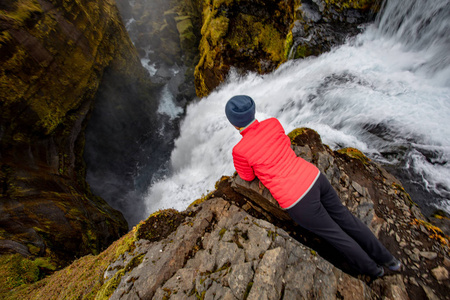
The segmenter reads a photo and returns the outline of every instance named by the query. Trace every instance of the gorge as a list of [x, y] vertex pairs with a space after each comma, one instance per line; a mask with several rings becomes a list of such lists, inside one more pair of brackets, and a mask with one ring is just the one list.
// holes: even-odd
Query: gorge
[[[315, 261], [311, 278], [335, 282], [328, 291], [315, 282], [304, 296], [313, 298], [322, 293], [351, 299], [337, 282], [352, 282], [352, 290], [363, 292], [365, 299], [376, 299], [377, 290], [384, 297], [422, 298], [448, 295], [448, 236], [427, 221], [439, 224], [448, 235], [449, 190], [450, 66], [448, 52], [450, 45], [449, 1], [335, 1], [322, 0], [288, 1], [104, 1], [18, 0], [0, 4], [0, 186], [0, 254], [6, 270], [13, 270], [19, 279], [2, 272], [0, 293], [18, 292], [39, 299], [43, 294], [61, 298], [63, 285], [84, 287], [67, 298], [135, 297], [132, 295], [154, 295], [163, 299], [182, 289], [177, 281], [177, 271], [198, 282], [183, 282], [190, 298], [213, 293], [230, 294], [234, 266], [258, 282], [257, 270], [271, 259], [291, 258], [289, 264], [271, 265], [283, 274], [294, 263], [292, 253], [308, 257], [306, 262], [295, 267], [305, 268]], [[278, 223], [278, 213], [259, 206], [245, 190], [236, 191], [230, 185], [236, 184], [230, 150], [239, 138], [222, 113], [226, 101], [235, 94], [250, 94], [257, 102], [257, 118], [278, 117], [288, 133], [299, 127], [311, 127], [328, 146], [316, 143], [331, 163], [328, 174], [338, 190], [351, 196], [348, 203], [393, 250], [397, 251], [408, 268], [404, 273], [366, 284], [339, 262], [326, 255], [307, 233], [298, 234], [291, 224]], [[252, 251], [256, 240], [247, 241], [246, 234], [236, 235], [241, 228], [272, 237], [258, 258]], [[372, 161], [367, 165], [338, 154], [326, 152], [346, 147], [357, 147]], [[146, 268], [156, 283], [147, 291], [132, 271], [138, 266]], [[220, 251], [230, 252], [235, 247], [246, 257], [218, 263]], [[177, 263], [166, 270], [172, 259], [156, 252], [162, 244], [168, 252], [181, 251]], [[296, 295], [292, 284], [271, 285], [278, 295]], [[27, 262], [36, 272], [28, 282], [17, 270]], [[198, 265], [205, 250], [218, 254], [206, 265]], [[249, 286], [235, 285], [232, 293], [241, 297]], [[307, 157], [316, 150], [299, 149], [297, 154]], [[156, 255], [157, 269], [153, 269], [147, 256]], [[43, 281], [33, 282], [71, 264]], [[76, 268], [82, 277], [66, 276]], [[307, 147], [299, 139], [292, 147]], [[224, 221], [236, 213], [233, 225]], [[382, 198], [373, 189], [380, 186]]]

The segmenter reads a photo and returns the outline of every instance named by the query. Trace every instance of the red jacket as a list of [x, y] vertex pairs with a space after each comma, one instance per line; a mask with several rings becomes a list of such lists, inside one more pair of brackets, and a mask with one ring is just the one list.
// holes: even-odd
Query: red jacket
[[240, 177], [247, 181], [252, 181], [256, 175], [259, 179], [279, 203], [282, 208], [289, 208], [296, 204], [306, 193], [314, 183], [319, 175], [319, 171], [317, 167], [301, 158], [297, 156], [291, 148], [290, 140], [279, 121], [275, 117], [261, 122], [255, 121], [240, 133], [243, 137], [239, 143], [233, 148], [233, 155], [234, 165]]

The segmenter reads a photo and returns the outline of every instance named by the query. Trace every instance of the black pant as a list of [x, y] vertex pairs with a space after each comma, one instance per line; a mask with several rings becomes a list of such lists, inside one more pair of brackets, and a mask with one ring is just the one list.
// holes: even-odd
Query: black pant
[[321, 173], [314, 185], [306, 195], [293, 207], [287, 210], [292, 219], [301, 226], [318, 235], [326, 240], [345, 256], [355, 269], [362, 274], [374, 276], [379, 273], [379, 268], [377, 264], [381, 265], [392, 260], [393, 256], [379, 241], [366, 225], [351, 213], [341, 202], [337, 194], [325, 176]]

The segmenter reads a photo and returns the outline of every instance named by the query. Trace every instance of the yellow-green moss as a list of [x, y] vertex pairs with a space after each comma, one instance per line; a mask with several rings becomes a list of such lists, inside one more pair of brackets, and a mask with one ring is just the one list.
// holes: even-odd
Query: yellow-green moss
[[314, 130], [309, 128], [303, 127], [301, 128], [297, 128], [288, 133], [288, 137], [290, 138], [291, 144], [296, 145], [298, 144], [295, 141], [296, 138], [301, 135], [308, 134], [308, 132], [311, 132], [318, 136], [318, 133]]
[[286, 37], [285, 42], [284, 59], [285, 60], [289, 59], [289, 54], [293, 45], [293, 35], [291, 30]]
[[441, 219], [441, 220], [443, 219], [450, 220], [450, 219], [445, 212], [441, 210], [439, 210], [435, 211], [432, 215], [432, 217], [433, 217], [437, 219]]
[[355, 148], [347, 147], [349, 148], [344, 148], [337, 151], [338, 153], [347, 155], [348, 156], [352, 158], [356, 159], [360, 161], [364, 164], [367, 165], [370, 161], [370, 159], [364, 155], [361, 151]]
[[342, 9], [344, 8], [347, 9], [367, 9], [374, 5], [376, 1], [372, 0], [326, 0], [324, 1], [328, 4], [332, 4]]
[[0, 31], [0, 43], [5, 43], [9, 42], [12, 38], [13, 37], [9, 34], [10, 33], [6, 31], [2, 31], [1, 33]]
[[225, 37], [227, 33], [228, 30], [229, 20], [227, 17], [223, 16], [218, 16], [218, 17], [211, 20], [209, 27], [209, 35], [212, 46], [216, 46], [221, 38]]
[[294, 58], [296, 59], [299, 58], [305, 58], [312, 55], [313, 53], [312, 49], [305, 45], [299, 45], [295, 50]]
[[226, 228], [222, 228], [219, 233], [219, 240], [221, 240], [226, 232], [228, 230]]
[[33, 260], [23, 257], [19, 254], [11, 254], [9, 255], [4, 255], [0, 256], [0, 264], [2, 267], [2, 271], [0, 274], [0, 296], [5, 293], [9, 289], [17, 287], [26, 284], [34, 283], [44, 277], [44, 270], [51, 271], [55, 270], [56, 267], [50, 262], [49, 258], [44, 258], [40, 257]]
[[261, 43], [263, 47], [262, 47], [264, 51], [270, 54], [272, 61], [276, 62], [280, 64], [285, 61], [285, 40], [280, 32], [276, 28], [271, 25], [266, 24], [262, 28], [259, 38], [258, 43]]
[[249, 282], [247, 285], [246, 290], [244, 293], [243, 298], [243, 300], [246, 300], [248, 298], [248, 294], [249, 295], [253, 285], [253, 282]]
[[[63, 269], [35, 283], [29, 284], [24, 284], [12, 290], [4, 290], [5, 286], [3, 284], [5, 277], [5, 272], [0, 272], [0, 298], [3, 299], [88, 299], [94, 299], [97, 293], [102, 289], [104, 284], [102, 279], [105, 271], [109, 264], [114, 261], [122, 254], [133, 249], [135, 240], [134, 235], [134, 229], [117, 241], [112, 244], [109, 248], [98, 255], [87, 255], [75, 261], [70, 265]], [[137, 256], [132, 263], [128, 264], [128, 270], [133, 266], [137, 265], [142, 256]], [[0, 265], [4, 265], [4, 256], [0, 256]]]
[[16, 22], [16, 24], [20, 25], [24, 25], [25, 21], [29, 19], [33, 14], [42, 12], [41, 6], [39, 4], [37, 0], [18, 0], [14, 5], [16, 9], [13, 11], [8, 12], [3, 10], [0, 10], [0, 14], [9, 18], [10, 18]]
[[235, 2], [234, 0], [213, 0], [213, 4], [212, 4], [214, 8], [215, 9], [219, 8], [223, 5], [225, 6], [229, 6]]
[[410, 205], [410, 206], [414, 206], [418, 207], [418, 204], [414, 202], [410, 196], [406, 191], [402, 185], [394, 182], [393, 184], [392, 182], [392, 186], [395, 190], [396, 195], [397, 194], [399, 193], [403, 194], [406, 198]]
[[102, 286], [98, 292], [95, 297], [96, 300], [104, 300], [109, 299], [109, 298], [116, 289], [118, 286], [123, 276], [126, 272], [125, 269], [121, 269], [109, 280]]

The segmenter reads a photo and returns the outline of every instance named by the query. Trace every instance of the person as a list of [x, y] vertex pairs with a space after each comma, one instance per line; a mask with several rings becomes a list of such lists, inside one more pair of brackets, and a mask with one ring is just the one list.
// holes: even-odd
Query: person
[[280, 122], [274, 117], [260, 122], [255, 119], [255, 103], [251, 97], [244, 95], [238, 95], [229, 99], [225, 107], [225, 113], [230, 123], [241, 132], [242, 138], [234, 147], [232, 151], [233, 160], [236, 171], [243, 180], [252, 181], [256, 176], [267, 187], [280, 206], [288, 212], [290, 216], [297, 224], [322, 237], [338, 250], [359, 273], [368, 275], [376, 278], [384, 276], [384, 266], [394, 271], [400, 270], [401, 264], [381, 243], [374, 235], [367, 226], [356, 217], [342, 204], [340, 199], [328, 180], [319, 170], [316, 166], [297, 156], [291, 148], [290, 138], [286, 134]]

